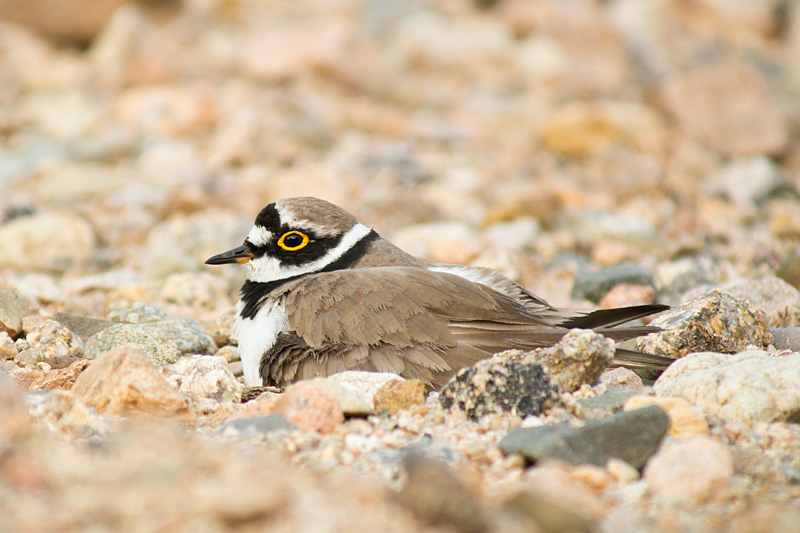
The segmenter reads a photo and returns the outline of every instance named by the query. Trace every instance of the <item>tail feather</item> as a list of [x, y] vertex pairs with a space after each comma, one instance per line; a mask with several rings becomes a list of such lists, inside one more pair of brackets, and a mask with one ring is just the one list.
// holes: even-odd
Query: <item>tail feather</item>
[[599, 328], [610, 328], [624, 323], [669, 309], [669, 306], [660, 304], [648, 304], [620, 308], [595, 310], [584, 315], [569, 318], [557, 325], [567, 328], [596, 329]]
[[617, 348], [615, 351], [615, 356], [611, 364], [614, 366], [620, 366], [632, 369], [645, 369], [661, 371], [666, 369], [675, 360], [670, 358], [625, 349]]

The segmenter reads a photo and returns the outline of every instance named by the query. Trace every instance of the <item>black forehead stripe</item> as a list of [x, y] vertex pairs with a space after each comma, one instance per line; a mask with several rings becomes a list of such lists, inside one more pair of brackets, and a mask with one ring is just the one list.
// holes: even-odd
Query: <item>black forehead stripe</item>
[[255, 220], [255, 225], [264, 227], [268, 230], [275, 232], [281, 225], [280, 217], [274, 203], [269, 204], [260, 211]]
[[[240, 291], [240, 299], [245, 303], [241, 313], [242, 318], [254, 318], [260, 307], [260, 303], [271, 293], [285, 284], [311, 274], [305, 273], [294, 276], [268, 282], [257, 282], [246, 280]], [[348, 268], [354, 264], [368, 252], [371, 243], [380, 238], [376, 231], [372, 230], [338, 259], [317, 272], [329, 272]]]

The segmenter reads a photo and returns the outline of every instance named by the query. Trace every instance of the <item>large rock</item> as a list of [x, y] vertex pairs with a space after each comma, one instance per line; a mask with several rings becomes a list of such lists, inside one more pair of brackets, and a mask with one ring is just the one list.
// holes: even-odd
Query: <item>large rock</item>
[[736, 353], [744, 350], [749, 346], [766, 347], [773, 341], [768, 325], [762, 311], [722, 290], [714, 289], [678, 307], [668, 310], [662, 313], [652, 321], [650, 325], [662, 327], [662, 331], [637, 339], [637, 349], [642, 352], [669, 357], [677, 358], [693, 352], [711, 351], [725, 353]]
[[757, 308], [763, 311], [771, 328], [800, 326], [800, 291], [780, 278], [771, 276], [751, 281], [739, 281], [727, 284], [722, 287], [735, 297], [745, 300]]
[[722, 418], [725, 422], [736, 422], [751, 426], [761, 421], [800, 421], [800, 352], [782, 356], [773, 356], [762, 350], [753, 350], [733, 355], [714, 353], [697, 353], [688, 355], [672, 364], [661, 376], [655, 384], [655, 389], [659, 396], [678, 396], [701, 408], [704, 413]]
[[75, 381], [71, 392], [86, 405], [93, 408], [100, 413], [115, 416], [126, 416], [140, 414], [186, 417], [190, 415], [186, 399], [172, 386], [166, 381], [141, 348], [133, 344], [126, 344], [104, 353], [95, 360]]

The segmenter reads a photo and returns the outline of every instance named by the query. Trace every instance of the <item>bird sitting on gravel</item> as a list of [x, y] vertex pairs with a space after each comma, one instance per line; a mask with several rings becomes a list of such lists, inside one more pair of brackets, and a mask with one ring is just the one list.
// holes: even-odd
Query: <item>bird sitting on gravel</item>
[[[665, 310], [668, 306], [652, 304], [587, 312], [558, 309], [511, 280], [490, 269], [430, 262], [410, 255], [383, 238], [340, 207], [317, 198], [301, 197], [278, 200], [261, 209], [243, 245], [208, 259], [207, 264], [241, 263], [248, 274], [237, 304], [236, 326], [246, 386], [285, 386], [296, 381], [351, 370], [392, 372], [409, 379], [421, 379], [428, 387], [438, 389], [458, 370], [508, 348], [531, 349], [555, 344], [571, 328], [591, 329], [619, 342], [659, 330], [653, 327], [624, 325], [632, 320]], [[672, 360], [617, 348], [614, 365], [663, 370]]]

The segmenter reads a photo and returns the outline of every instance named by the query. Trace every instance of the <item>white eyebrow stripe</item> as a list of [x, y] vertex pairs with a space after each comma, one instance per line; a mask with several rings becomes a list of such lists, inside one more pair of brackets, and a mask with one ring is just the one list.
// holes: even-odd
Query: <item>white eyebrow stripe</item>
[[336, 231], [318, 224], [307, 219], [296, 219], [290, 208], [282, 205], [280, 201], [278, 201], [275, 206], [280, 218], [281, 223], [293, 228], [298, 228], [315, 233], [319, 237], [331, 237], [337, 235]]
[[250, 231], [247, 236], [247, 240], [252, 244], [257, 247], [265, 246], [272, 238], [273, 234], [262, 226], [255, 225]]

